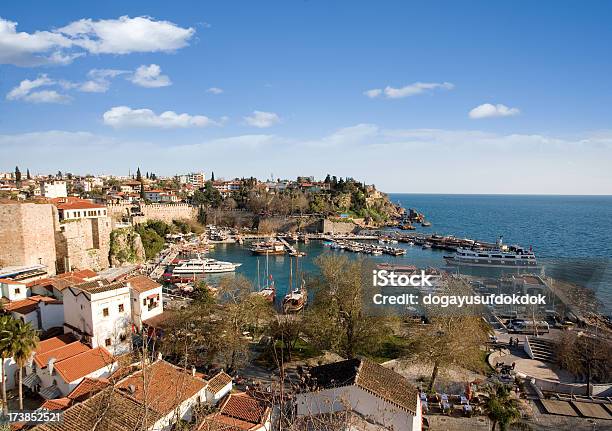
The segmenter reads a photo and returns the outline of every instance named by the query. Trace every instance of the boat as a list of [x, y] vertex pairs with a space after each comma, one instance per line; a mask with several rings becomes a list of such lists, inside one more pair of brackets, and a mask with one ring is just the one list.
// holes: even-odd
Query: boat
[[406, 273], [411, 274], [417, 272], [417, 267], [412, 265], [398, 265], [385, 262], [375, 266], [379, 270], [385, 270], [390, 272], [401, 273]]
[[424, 227], [429, 227], [433, 224], [430, 223], [432, 222], [426, 221], [425, 220], [421, 222], [421, 226]]
[[268, 255], [278, 255], [285, 254], [286, 251], [283, 243], [279, 241], [269, 240], [270, 241], [265, 241], [254, 243], [250, 250], [253, 254]]
[[259, 291], [255, 292], [256, 294], [257, 295], [263, 297], [267, 302], [271, 303], [275, 302], [276, 290], [273, 283], [272, 285], [266, 287]]
[[302, 287], [303, 288], [295, 289], [290, 293], [286, 295], [283, 300], [283, 311], [287, 314], [296, 313], [302, 310], [306, 303], [306, 290]]
[[422, 246], [422, 249], [431, 249], [432, 247], [432, 245], [428, 243], [424, 243]]
[[410, 223], [405, 223], [399, 226], [399, 228], [403, 230], [415, 230], [416, 228]]
[[484, 248], [480, 247], [470, 248], [458, 248], [454, 255], [444, 256], [446, 263], [450, 265], [483, 266], [486, 267], [537, 267], [537, 262], [536, 257], [531, 248], [527, 249], [519, 246], [507, 246], [502, 244], [502, 236], [497, 241], [495, 248]]
[[178, 265], [173, 269], [172, 274], [174, 276], [179, 276], [187, 274], [221, 273], [228, 272], [233, 272], [237, 267], [241, 266], [241, 263], [234, 263], [216, 260], [209, 258], [202, 258], [199, 256], [196, 258], [187, 260]]

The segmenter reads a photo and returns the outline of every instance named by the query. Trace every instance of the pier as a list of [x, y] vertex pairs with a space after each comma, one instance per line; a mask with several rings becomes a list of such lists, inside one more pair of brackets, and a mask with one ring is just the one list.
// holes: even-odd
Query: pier
[[290, 254], [297, 254], [297, 252], [296, 248], [290, 245], [281, 235], [277, 236], [277, 240], [281, 242], [285, 247]]
[[165, 256], [157, 263], [153, 269], [149, 274], [149, 277], [155, 280], [161, 279], [163, 275], [167, 266], [171, 264], [174, 259], [178, 256], [180, 252], [178, 246], [172, 245]]

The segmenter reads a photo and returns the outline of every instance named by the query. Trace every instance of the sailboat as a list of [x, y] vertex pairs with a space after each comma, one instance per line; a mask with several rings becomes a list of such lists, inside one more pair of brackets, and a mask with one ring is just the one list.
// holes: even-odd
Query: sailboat
[[[305, 287], [305, 282], [302, 278], [302, 282], [300, 288], [292, 289], [293, 285], [292, 281], [293, 275], [293, 268], [292, 261], [290, 261], [290, 277], [289, 292], [283, 299], [283, 310], [285, 314], [288, 314], [300, 312], [306, 304], [307, 298], [307, 293]], [[298, 257], [296, 257], [296, 279], [299, 273], [298, 270]]]
[[266, 285], [262, 290], [259, 282], [260, 278], [259, 271], [259, 258], [257, 261], [257, 272], [258, 286], [258, 290], [256, 294], [263, 297], [267, 302], [274, 303], [276, 295], [276, 290], [273, 277], [269, 274], [268, 267], [268, 259], [266, 255]]

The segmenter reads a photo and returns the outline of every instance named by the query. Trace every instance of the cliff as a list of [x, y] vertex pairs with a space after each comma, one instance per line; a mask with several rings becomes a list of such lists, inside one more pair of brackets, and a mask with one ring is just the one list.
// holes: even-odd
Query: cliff
[[138, 264], [146, 262], [145, 252], [140, 235], [131, 227], [127, 228], [116, 229], [111, 232], [110, 257], [111, 266], [120, 266], [124, 264]]

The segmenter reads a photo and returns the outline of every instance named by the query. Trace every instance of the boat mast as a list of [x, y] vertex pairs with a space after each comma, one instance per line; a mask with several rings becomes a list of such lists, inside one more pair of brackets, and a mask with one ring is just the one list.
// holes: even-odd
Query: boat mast
[[260, 262], [258, 257], [257, 260], [257, 290], [259, 291], [261, 290], [260, 279]]
[[[293, 284], [292, 280], [293, 278], [293, 269], [292, 271], [293, 266], [292, 262], [292, 258], [290, 255], [290, 265], [289, 284], [289, 292], [292, 292], [293, 290], [292, 286]], [[296, 270], [297, 272], [297, 267]]]

